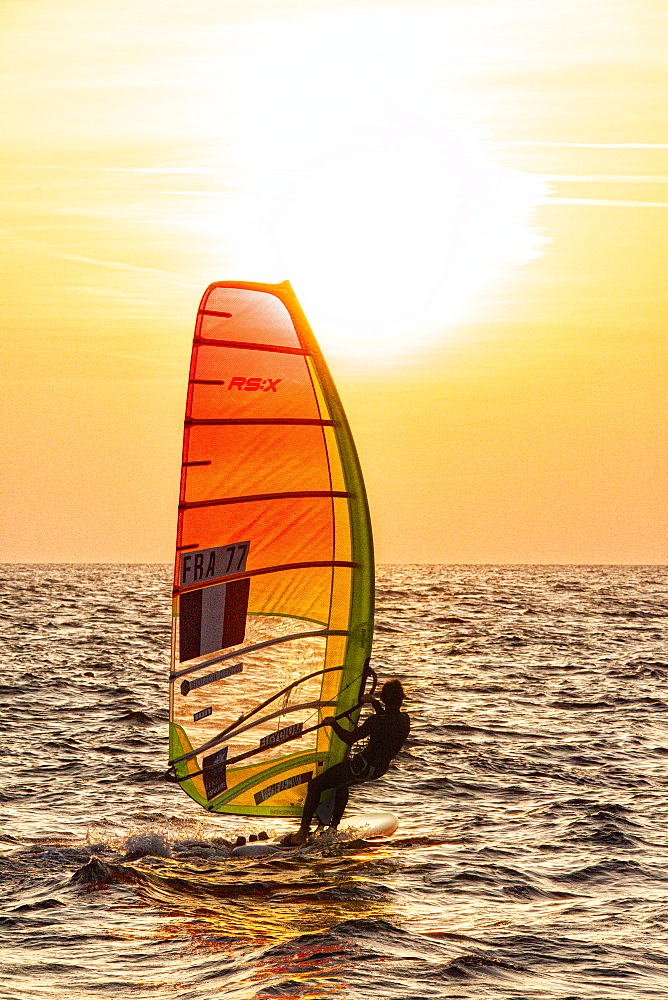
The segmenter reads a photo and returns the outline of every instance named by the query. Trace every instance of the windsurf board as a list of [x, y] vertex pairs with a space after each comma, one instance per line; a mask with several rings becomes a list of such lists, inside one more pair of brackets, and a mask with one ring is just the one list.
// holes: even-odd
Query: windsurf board
[[[338, 831], [332, 838], [330, 842], [358, 839], [370, 839], [391, 836], [398, 827], [398, 819], [394, 814], [387, 812], [372, 812], [353, 815], [346, 821], [346, 826]], [[317, 839], [299, 848], [288, 847], [266, 841], [249, 843], [233, 848], [232, 853], [236, 857], [255, 858], [268, 857], [274, 855], [287, 854], [308, 847], [317, 846]]]

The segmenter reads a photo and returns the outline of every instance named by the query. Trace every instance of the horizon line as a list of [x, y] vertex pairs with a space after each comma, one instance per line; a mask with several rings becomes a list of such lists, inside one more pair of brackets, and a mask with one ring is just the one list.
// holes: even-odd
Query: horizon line
[[[668, 567], [668, 562], [545, 562], [437, 562], [433, 561], [425, 562], [377, 562], [375, 566], [474, 566], [481, 567], [496, 566], [577, 567], [650, 567], [659, 568]], [[0, 562], [0, 566], [149, 566], [162, 566], [171, 568], [174, 563], [159, 561], [139, 561], [111, 562], [102, 560], [77, 562], [76, 561], [46, 562], [18, 561]]]

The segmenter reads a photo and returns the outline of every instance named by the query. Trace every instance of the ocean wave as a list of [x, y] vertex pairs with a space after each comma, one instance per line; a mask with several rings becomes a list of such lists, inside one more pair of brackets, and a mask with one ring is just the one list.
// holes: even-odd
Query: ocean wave
[[350, 810], [389, 809], [400, 818], [392, 839], [335, 841], [289, 856], [242, 860], [231, 853], [238, 836], [282, 836], [296, 821], [209, 815], [163, 778], [167, 754], [166, 706], [170, 617], [170, 571], [164, 567], [77, 567], [35, 567], [25, 566], [0, 583], [4, 650], [1, 698], [9, 723], [2, 736], [7, 775], [2, 792], [0, 943], [15, 955], [0, 987], [0, 1000], [77, 1000], [86, 996], [145, 996], [152, 1000], [275, 997], [422, 1000], [463, 995], [469, 1000], [536, 996], [648, 1000], [668, 991], [665, 900], [668, 880], [665, 710], [668, 666], [662, 656], [668, 609], [665, 574], [652, 567], [386, 567], [379, 574], [375, 664], [382, 679], [398, 671], [406, 684], [413, 731], [406, 747], [384, 779], [352, 789]]

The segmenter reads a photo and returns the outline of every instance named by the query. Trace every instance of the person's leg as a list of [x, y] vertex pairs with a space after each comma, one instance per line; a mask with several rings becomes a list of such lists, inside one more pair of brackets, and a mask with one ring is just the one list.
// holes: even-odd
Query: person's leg
[[[351, 780], [344, 785], [337, 785], [335, 792], [335, 799], [330, 826], [330, 828], [337, 829], [340, 822], [348, 802], [350, 787], [369, 781], [382, 776], [386, 771], [378, 772], [377, 768], [365, 764], [364, 768], [354, 775], [351, 767]], [[358, 766], [353, 763], [353, 767], [358, 771]]]
[[340, 822], [348, 802], [349, 796], [349, 785], [335, 787], [335, 802], [330, 824], [330, 829], [337, 829]]
[[348, 766], [348, 762], [344, 761], [330, 768], [309, 782], [307, 794], [304, 805], [300, 827], [300, 833], [307, 834], [322, 792], [330, 788], [336, 788], [337, 795], [342, 785], [349, 783], [352, 777]]
[[323, 773], [309, 782], [303, 809], [299, 832], [304, 834], [308, 834], [312, 818], [319, 801], [320, 797], [326, 786], [322, 782], [326, 778], [327, 772]]

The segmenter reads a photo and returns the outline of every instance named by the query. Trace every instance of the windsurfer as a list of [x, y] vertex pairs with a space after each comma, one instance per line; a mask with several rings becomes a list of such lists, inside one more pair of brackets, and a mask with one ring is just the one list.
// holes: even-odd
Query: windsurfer
[[384, 684], [380, 694], [380, 701], [368, 697], [362, 700], [372, 705], [375, 711], [356, 729], [349, 731], [342, 728], [333, 716], [325, 718], [322, 723], [331, 726], [339, 739], [350, 746], [367, 737], [369, 741], [364, 749], [322, 773], [309, 782], [299, 830], [295, 834], [290, 834], [281, 842], [286, 846], [299, 846], [307, 841], [311, 822], [322, 793], [333, 788], [335, 797], [334, 808], [329, 829], [337, 829], [348, 801], [350, 786], [382, 777], [388, 769], [393, 758], [399, 753], [410, 731], [410, 719], [407, 713], [400, 710], [405, 695], [400, 681], [393, 679]]

